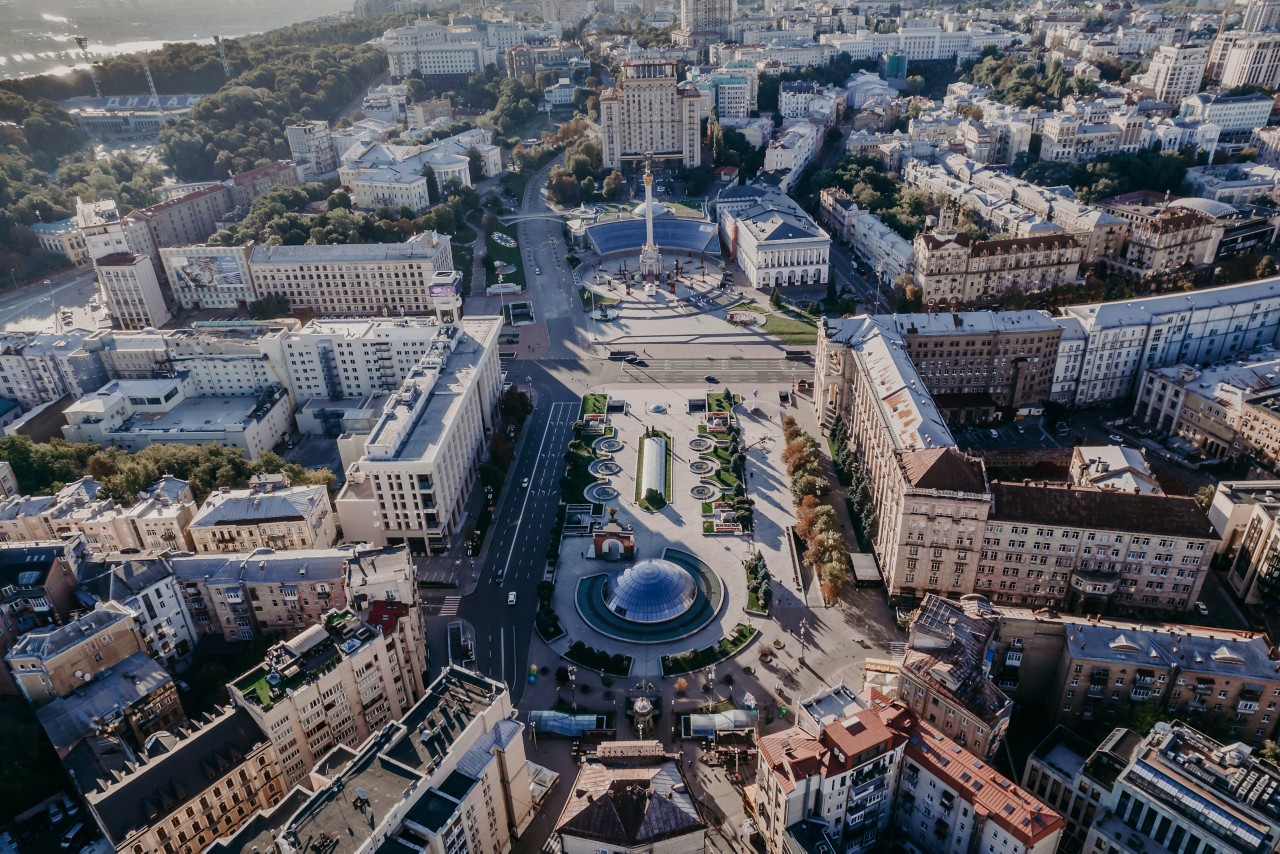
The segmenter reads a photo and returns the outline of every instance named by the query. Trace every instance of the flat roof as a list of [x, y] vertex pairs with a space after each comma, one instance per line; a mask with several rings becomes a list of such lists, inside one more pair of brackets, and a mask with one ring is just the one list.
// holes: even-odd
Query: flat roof
[[433, 231], [426, 231], [412, 237], [402, 243], [315, 245], [310, 244], [293, 246], [275, 245], [256, 245], [250, 253], [250, 265], [288, 265], [357, 262], [376, 263], [434, 259], [441, 250], [449, 246], [449, 237]]

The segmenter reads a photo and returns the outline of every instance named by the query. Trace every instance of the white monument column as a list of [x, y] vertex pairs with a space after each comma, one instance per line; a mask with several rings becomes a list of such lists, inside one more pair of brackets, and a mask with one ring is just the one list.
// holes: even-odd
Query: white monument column
[[639, 272], [643, 280], [657, 282], [662, 272], [662, 262], [660, 253], [654, 241], [653, 228], [654, 201], [652, 194], [653, 177], [650, 162], [647, 158], [643, 180], [645, 188], [646, 243], [640, 254], [639, 261]]

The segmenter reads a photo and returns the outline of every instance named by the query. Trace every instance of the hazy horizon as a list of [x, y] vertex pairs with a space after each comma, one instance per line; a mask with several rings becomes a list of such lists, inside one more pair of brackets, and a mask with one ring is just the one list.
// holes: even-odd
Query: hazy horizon
[[213, 36], [236, 37], [262, 32], [328, 14], [351, 11], [353, 0], [221, 0], [210, 4], [193, 0], [0, 0], [0, 78], [22, 77], [48, 73], [65, 73], [71, 65], [81, 62], [72, 37], [80, 34], [90, 38], [90, 51], [99, 57], [154, 49], [164, 42], [209, 41]]

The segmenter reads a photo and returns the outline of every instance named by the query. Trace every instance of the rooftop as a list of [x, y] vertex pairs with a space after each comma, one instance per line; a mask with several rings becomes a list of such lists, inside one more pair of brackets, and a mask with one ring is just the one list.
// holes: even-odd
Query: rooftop
[[380, 263], [422, 260], [433, 260], [441, 250], [449, 245], [449, 236], [427, 231], [413, 236], [403, 243], [375, 244], [300, 245], [293, 246], [275, 245], [256, 245], [250, 253], [250, 265], [285, 265], [337, 263]]
[[1145, 626], [1133, 623], [1123, 624], [1066, 618], [1062, 621], [1066, 629], [1068, 653], [1073, 659], [1160, 668], [1178, 668], [1184, 673], [1196, 673], [1229, 679], [1273, 681], [1278, 663], [1271, 655], [1271, 649], [1265, 636], [1226, 630], [1178, 625]]
[[253, 490], [228, 490], [211, 493], [190, 524], [194, 528], [309, 520], [317, 508], [327, 503], [327, 489], [323, 486], [296, 486], [269, 491]]
[[1175, 292], [1162, 295], [1124, 301], [1086, 304], [1064, 307], [1064, 312], [1079, 319], [1087, 332], [1171, 322], [1174, 316], [1188, 312], [1235, 306], [1280, 297], [1280, 276], [1266, 279], [1187, 292]]
[[665, 758], [661, 763], [644, 766], [618, 767], [591, 761], [583, 765], [574, 783], [574, 787], [555, 829], [562, 835], [605, 845], [626, 848], [653, 846], [688, 835], [705, 835], [706, 827], [685, 785], [676, 762]]
[[381, 636], [380, 631], [358, 619], [351, 611], [330, 610], [324, 616], [323, 624], [312, 625], [291, 639], [277, 644], [269, 650], [263, 664], [235, 682], [234, 687], [248, 701], [268, 709], [279, 699], [333, 669], [345, 658], [351, 656], [368, 643]]
[[1212, 541], [1218, 538], [1206, 514], [1193, 497], [1149, 494], [1136, 494], [1101, 488], [1042, 482], [1017, 484], [991, 482], [990, 489], [993, 498], [992, 521], [1007, 521], [1075, 527], [1097, 530], [1136, 532], [1153, 535], [1169, 535]]
[[97, 734], [104, 725], [122, 715], [124, 711], [167, 683], [172, 682], [172, 678], [161, 665], [142, 652], [135, 652], [112, 667], [95, 673], [91, 681], [64, 698], [56, 698], [35, 712], [54, 747], [63, 755], [81, 739]]
[[983, 597], [965, 598], [958, 602], [927, 594], [911, 626], [908, 649], [902, 666], [920, 680], [930, 683], [934, 689], [955, 699], [958, 703], [988, 724], [992, 724], [1010, 708], [1012, 701], [987, 676], [989, 644], [999, 627], [999, 615]]
[[875, 321], [883, 325], [895, 326], [899, 334], [916, 336], [1015, 333], [1054, 331], [1060, 328], [1048, 311], [1027, 311], [910, 313], [874, 316]]
[[23, 635], [15, 642], [6, 655], [9, 660], [30, 657], [46, 662], [88, 639], [120, 623], [133, 620], [131, 613], [115, 603], [106, 603], [61, 626], [35, 630]]

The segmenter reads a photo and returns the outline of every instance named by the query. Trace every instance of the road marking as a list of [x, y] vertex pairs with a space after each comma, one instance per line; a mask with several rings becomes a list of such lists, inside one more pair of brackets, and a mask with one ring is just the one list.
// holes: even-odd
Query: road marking
[[[549, 418], [544, 430], [544, 434], [541, 440], [535, 464], [535, 474], [542, 461], [546, 442], [553, 425], [560, 426], [556, 421], [558, 414], [564, 411], [564, 407], [572, 406], [572, 402], [559, 402], [553, 404]], [[500, 582], [505, 580], [506, 571], [510, 564], [514, 551], [516, 539], [513, 534], [512, 543], [506, 560], [499, 574]], [[523, 520], [532, 490], [526, 490], [517, 522], [517, 530]]]
[[440, 616], [452, 616], [457, 615], [462, 597], [455, 595], [446, 597], [443, 604], [440, 612]]

